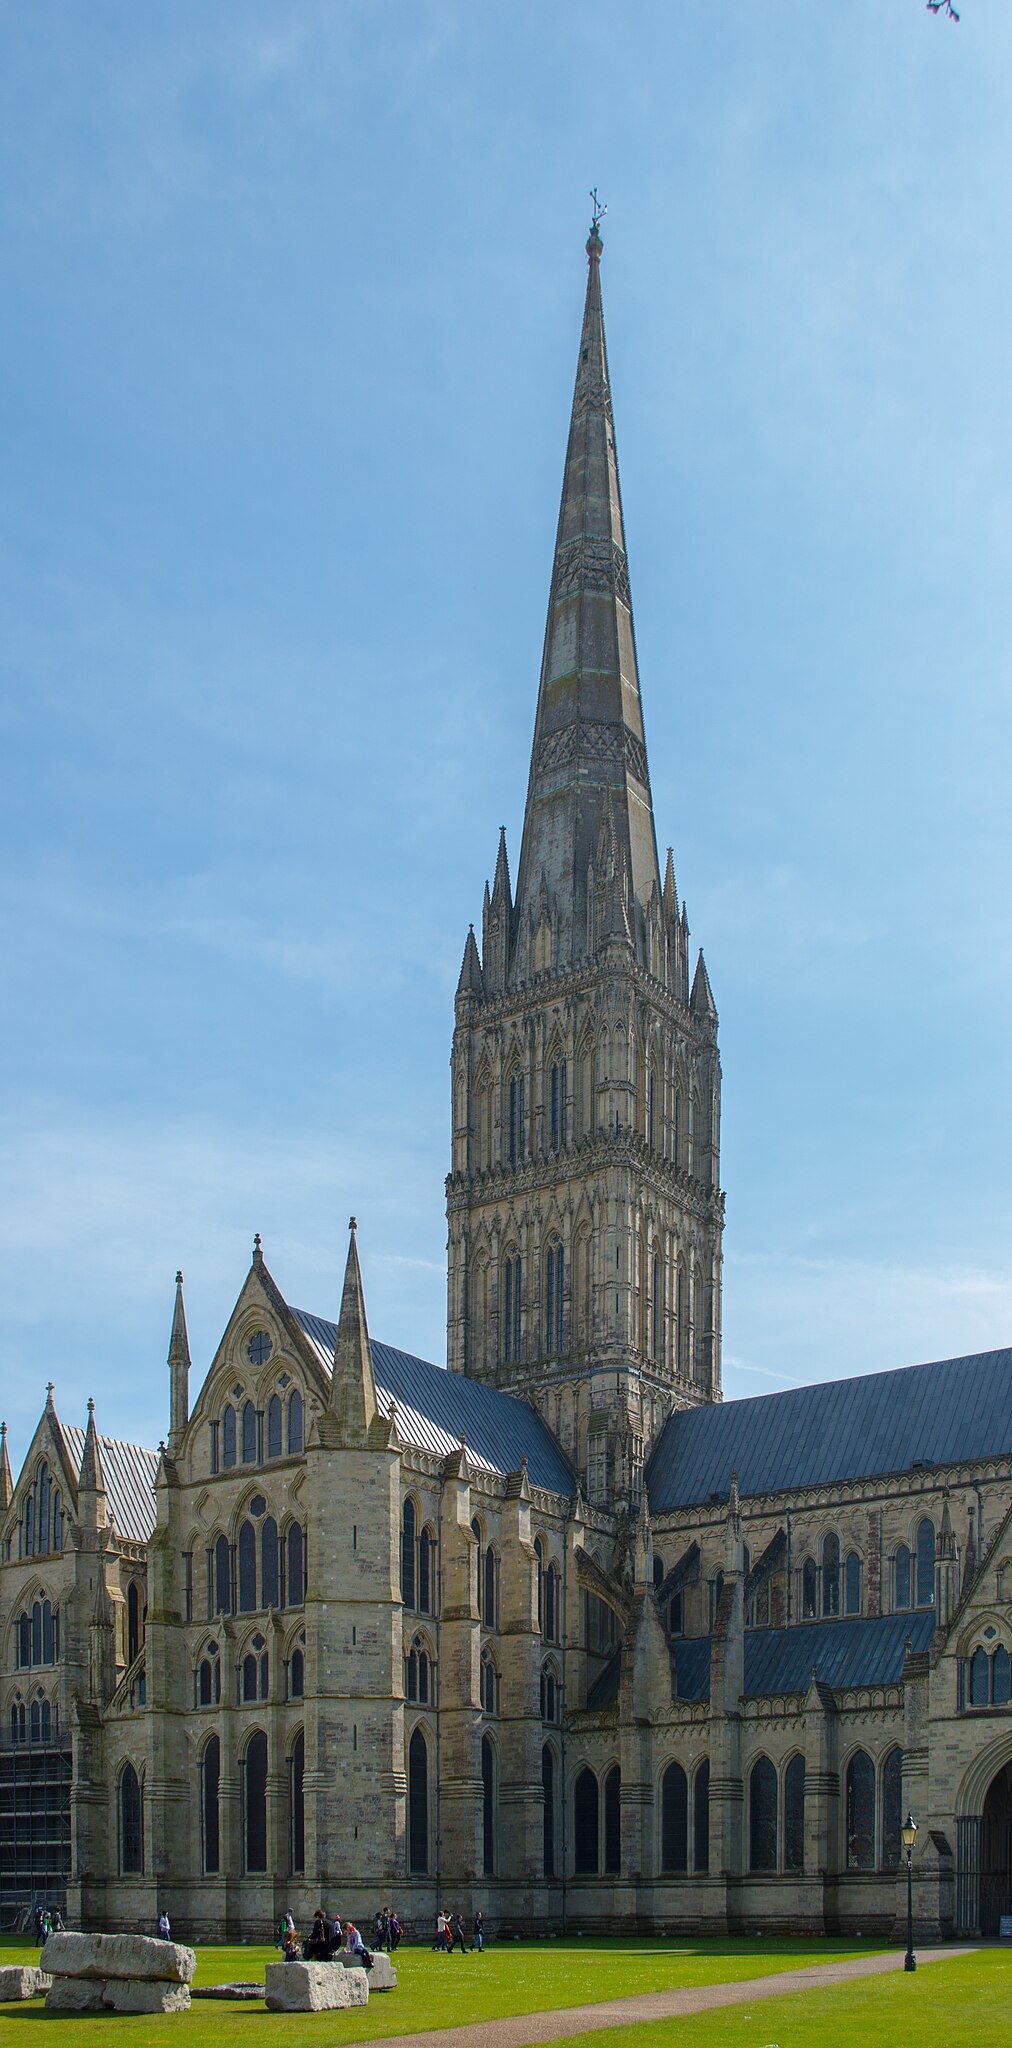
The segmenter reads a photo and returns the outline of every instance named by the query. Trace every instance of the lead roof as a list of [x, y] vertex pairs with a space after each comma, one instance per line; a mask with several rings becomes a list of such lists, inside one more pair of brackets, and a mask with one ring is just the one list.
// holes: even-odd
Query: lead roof
[[[854, 1618], [793, 1625], [788, 1628], [746, 1631], [744, 1642], [744, 1697], [758, 1697], [807, 1692], [814, 1670], [819, 1680], [835, 1691], [900, 1682], [908, 1642], [917, 1653], [928, 1650], [935, 1627], [935, 1611], [928, 1609], [879, 1617]], [[708, 1701], [710, 1694], [710, 1637], [679, 1641], [674, 1646], [675, 1698], [687, 1701]]]
[[[99, 1434], [99, 1441], [108, 1507], [115, 1529], [124, 1540], [142, 1544], [147, 1543], [153, 1533], [156, 1517], [153, 1491], [159, 1461], [157, 1452]], [[85, 1431], [76, 1426], [60, 1423], [75, 1472], [80, 1470], [85, 1444]]]
[[737, 1472], [741, 1496], [763, 1495], [881, 1475], [907, 1473], [913, 1468], [969, 1463], [1012, 1453], [1012, 1349], [1004, 1349], [672, 1413], [668, 1419], [649, 1462], [646, 1479], [652, 1513], [663, 1513], [728, 1497], [732, 1470]]
[[[471, 1466], [502, 1475], [517, 1472], [526, 1456], [530, 1483], [569, 1497], [577, 1487], [572, 1469], [541, 1418], [524, 1401], [379, 1342], [370, 1340], [379, 1410], [386, 1417], [396, 1401], [398, 1435], [403, 1442], [443, 1457], [457, 1450], [464, 1435]], [[337, 1325], [302, 1310], [291, 1310], [328, 1374], [333, 1370]]]

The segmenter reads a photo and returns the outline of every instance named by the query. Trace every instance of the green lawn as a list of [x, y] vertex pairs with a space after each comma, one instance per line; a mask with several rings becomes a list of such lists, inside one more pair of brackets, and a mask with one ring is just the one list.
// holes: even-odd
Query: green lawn
[[[399, 1989], [347, 2014], [268, 2015], [260, 2002], [240, 2006], [197, 2000], [187, 2015], [147, 2018], [103, 2016], [48, 2017], [42, 2000], [0, 2007], [0, 2041], [4, 2048], [77, 2048], [150, 2048], [178, 2038], [179, 2048], [261, 2048], [266, 2030], [280, 2048], [302, 2048], [311, 2039], [332, 2048], [409, 2031], [437, 2030], [511, 2014], [559, 2008], [645, 1992], [747, 1979], [831, 1960], [881, 1952], [875, 1945], [826, 1940], [568, 1939], [494, 1945], [482, 1956], [437, 1957], [427, 1949], [402, 1949], [398, 1955]], [[1012, 2038], [1012, 1950], [991, 1949], [926, 1965], [913, 1976], [897, 1973], [821, 1990], [809, 1990], [688, 2017], [568, 2037], [564, 2048], [738, 2048], [989, 2048]], [[258, 1979], [277, 1952], [264, 1946], [199, 1948], [197, 1984]], [[0, 1942], [0, 1962], [32, 1960], [36, 1953], [26, 1940]]]
[[807, 1991], [689, 2017], [564, 2037], [551, 2048], [996, 2048], [1012, 2039], [1012, 1952], [989, 1949], [949, 1961], [933, 1962], [913, 1975], [888, 1975], [817, 1991]]
[[[493, 1943], [482, 1956], [436, 1956], [427, 1948], [402, 1948], [397, 1956], [398, 1990], [372, 1999], [366, 2009], [318, 2016], [267, 2015], [262, 2005], [195, 2001], [188, 2015], [169, 2017], [76, 2016], [73, 2036], [91, 2048], [148, 2048], [152, 2042], [164, 2043], [166, 2026], [183, 2048], [259, 2048], [266, 2022], [278, 2044], [303, 2044], [311, 2025], [313, 2037], [331, 2046], [416, 2030], [439, 2030], [509, 2014], [560, 2008], [607, 1998], [752, 1977], [846, 1956], [877, 1953], [877, 1946], [821, 1939], [796, 1940], [586, 1939]], [[0, 2007], [0, 2039], [30, 2048], [68, 2047], [67, 2023], [37, 2001]], [[262, 1980], [264, 1965], [278, 1956], [272, 1947], [199, 1947], [196, 1984]], [[27, 1941], [17, 1940], [0, 1945], [0, 1962], [32, 1960], [37, 1954]], [[764, 2033], [760, 2047], [778, 2036]]]

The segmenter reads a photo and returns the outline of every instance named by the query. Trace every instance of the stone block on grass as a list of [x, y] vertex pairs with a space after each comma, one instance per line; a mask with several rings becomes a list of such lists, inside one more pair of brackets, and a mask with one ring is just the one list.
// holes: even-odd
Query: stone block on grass
[[45, 1945], [44, 1962], [46, 1971], [54, 1976], [99, 1979], [125, 1978], [190, 1984], [197, 1966], [195, 1952], [188, 1947], [135, 1934], [74, 1933], [51, 1934]]
[[268, 2010], [285, 2012], [302, 2011], [319, 2011], [363, 2005], [368, 2001], [368, 1975], [363, 1969], [335, 1967], [335, 1963], [310, 1961], [268, 1964], [265, 1971], [265, 1999]]
[[129, 1980], [121, 1978], [102, 1980], [84, 1977], [57, 1976], [46, 1998], [46, 2009], [58, 2012], [109, 2012], [140, 2014], [177, 2012], [190, 2009], [190, 1995], [188, 1986], [163, 1980]]
[[0, 2003], [33, 1998], [43, 1987], [43, 1973], [38, 1967], [26, 1966], [0, 1966]]
[[[366, 1972], [370, 1993], [394, 1989], [397, 1985], [396, 1971], [389, 1956], [381, 1951], [373, 1952], [373, 1961], [372, 1968]], [[357, 1967], [353, 1955], [342, 1952], [335, 1960], [339, 1961], [347, 1968]]]

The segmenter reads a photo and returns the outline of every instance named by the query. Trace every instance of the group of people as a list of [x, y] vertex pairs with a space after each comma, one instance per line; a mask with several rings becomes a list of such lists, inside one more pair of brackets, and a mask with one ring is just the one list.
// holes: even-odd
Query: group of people
[[64, 1924], [58, 1907], [50, 1909], [39, 1906], [35, 1912], [33, 1921], [34, 1937], [37, 1946], [42, 1948], [51, 1933], [61, 1933], [65, 1931]]
[[[330, 1914], [324, 1907], [316, 1908], [309, 1934], [300, 1942], [293, 1915], [287, 1911], [279, 1929], [283, 1956], [286, 1961], [307, 1960], [329, 1960], [341, 1953], [353, 1955], [358, 1966], [372, 1969], [373, 1956], [355, 1923]], [[390, 1907], [375, 1915], [374, 1932], [374, 1947], [396, 1952], [403, 1930], [398, 1917]]]
[[[459, 1911], [451, 1916], [442, 1910], [437, 1915], [434, 1951], [450, 1954], [459, 1946], [461, 1953], [469, 1952], [463, 1920]], [[473, 1927], [473, 1939], [470, 1946], [472, 1952], [482, 1953], [484, 1942], [484, 1924], [482, 1911], [478, 1909], [474, 1914]]]

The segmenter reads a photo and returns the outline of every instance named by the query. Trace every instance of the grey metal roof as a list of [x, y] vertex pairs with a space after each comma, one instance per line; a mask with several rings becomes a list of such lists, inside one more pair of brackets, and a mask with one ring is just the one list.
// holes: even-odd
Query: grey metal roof
[[[814, 1666], [818, 1679], [835, 1690], [898, 1682], [901, 1678], [907, 1640], [916, 1652], [928, 1649], [935, 1626], [935, 1613], [931, 1609], [885, 1616], [810, 1623], [779, 1629], [745, 1631], [744, 1692], [748, 1698], [807, 1691]], [[708, 1701], [710, 1689], [710, 1637], [679, 1641], [674, 1646], [678, 1700]]]
[[650, 1460], [646, 1477], [651, 1508], [656, 1513], [705, 1502], [715, 1493], [726, 1499], [733, 1469], [737, 1470], [741, 1495], [754, 1495], [908, 1470], [916, 1464], [945, 1465], [1012, 1453], [1012, 1349], [1003, 1349], [673, 1413], [667, 1421]]
[[[145, 1544], [153, 1533], [156, 1518], [153, 1491], [159, 1460], [159, 1453], [130, 1443], [100, 1435], [99, 1441], [109, 1509], [115, 1529], [124, 1540]], [[75, 1472], [79, 1471], [85, 1443], [85, 1432], [76, 1426], [60, 1423]]]
[[[469, 1461], [475, 1467], [503, 1475], [518, 1471], [526, 1454], [530, 1483], [569, 1497], [577, 1486], [571, 1467], [540, 1417], [524, 1401], [376, 1341], [370, 1340], [379, 1407], [388, 1416], [392, 1400], [397, 1402], [397, 1431], [403, 1442], [443, 1457], [459, 1448], [461, 1434], [465, 1434]], [[332, 1373], [336, 1336], [335, 1324], [295, 1308], [292, 1312], [328, 1374]]]

